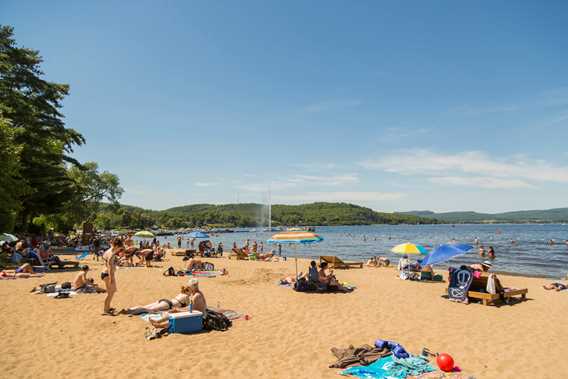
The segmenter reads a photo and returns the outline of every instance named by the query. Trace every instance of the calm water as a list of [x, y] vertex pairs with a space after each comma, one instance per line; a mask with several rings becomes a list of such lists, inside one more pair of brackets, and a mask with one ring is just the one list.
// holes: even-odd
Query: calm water
[[[411, 242], [434, 245], [454, 241], [473, 244], [476, 237], [485, 247], [494, 246], [497, 257], [493, 262], [494, 271], [500, 271], [519, 274], [545, 276], [557, 278], [564, 278], [568, 271], [568, 246], [564, 243], [568, 236], [568, 225], [553, 224], [539, 225], [503, 225], [420, 225], [384, 225], [362, 226], [318, 227], [316, 232], [326, 239], [322, 243], [306, 246], [298, 246], [296, 251], [291, 247], [283, 246], [283, 255], [291, 256], [314, 257], [321, 255], [336, 255], [342, 258], [362, 260], [374, 255], [386, 255], [395, 261], [400, 257], [389, 252], [394, 245], [405, 242]], [[274, 233], [262, 232], [216, 234], [210, 239], [216, 243], [222, 241], [227, 251], [235, 240], [240, 247], [246, 239], [261, 241], [265, 241]], [[478, 255], [478, 251], [475, 247], [471, 252], [463, 256], [454, 258], [450, 263], [454, 265], [474, 263], [483, 261]], [[171, 242], [172, 246], [176, 246], [175, 237], [171, 236], [166, 239]], [[550, 239], [557, 241], [555, 245], [547, 245]], [[271, 248], [265, 245], [265, 251]], [[182, 246], [186, 245], [185, 239]], [[515, 245], [510, 241], [515, 240]]]

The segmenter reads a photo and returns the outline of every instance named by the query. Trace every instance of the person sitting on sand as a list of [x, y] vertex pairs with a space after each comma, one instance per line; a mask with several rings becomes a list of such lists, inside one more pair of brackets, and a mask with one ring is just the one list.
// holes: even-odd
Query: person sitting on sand
[[82, 265], [80, 268], [81, 270], [75, 277], [70, 288], [75, 291], [87, 293], [103, 293], [107, 291], [97, 286], [92, 278], [87, 278], [87, 274], [89, 270], [89, 265]]
[[410, 266], [410, 262], [408, 258], [408, 255], [405, 254], [399, 261], [398, 264], [398, 271], [402, 271], [405, 270]]
[[328, 262], [321, 262], [320, 265], [320, 269], [318, 273], [318, 279], [319, 283], [324, 285], [328, 287], [336, 287], [340, 286], [340, 285], [335, 276], [332, 269], [329, 271], [329, 275], [326, 271], [328, 266]]
[[554, 290], [558, 292], [561, 291], [568, 289], [568, 286], [562, 283], [558, 282], [554, 282], [549, 284], [543, 285], [543, 288], [546, 290]]
[[319, 281], [319, 275], [316, 262], [312, 260], [310, 263], [310, 265], [307, 276], [307, 279], [309, 283], [318, 283]]
[[[189, 298], [189, 303], [192, 304], [192, 311], [197, 311], [202, 312], [205, 317], [207, 310], [207, 304], [205, 298], [203, 294], [199, 288], [199, 280], [194, 278], [189, 280], [189, 289], [190, 293]], [[169, 313], [174, 313], [182, 311], [175, 308], [164, 314], [164, 315], [161, 319], [157, 320], [149, 319], [150, 323], [156, 328], [169, 328]]]
[[366, 262], [366, 266], [372, 267], [376, 267], [378, 266], [378, 262], [376, 257], [372, 257]]
[[193, 293], [190, 286], [182, 286], [179, 294], [170, 300], [166, 299], [161, 299], [155, 302], [148, 304], [144, 306], [138, 306], [124, 309], [119, 312], [121, 314], [137, 315], [145, 313], [150, 313], [164, 311], [171, 311], [175, 309], [180, 308], [186, 307], [190, 304], [190, 299]]
[[186, 269], [187, 271], [202, 270], [203, 266], [203, 262], [199, 259], [194, 258], [190, 258], [188, 261]]

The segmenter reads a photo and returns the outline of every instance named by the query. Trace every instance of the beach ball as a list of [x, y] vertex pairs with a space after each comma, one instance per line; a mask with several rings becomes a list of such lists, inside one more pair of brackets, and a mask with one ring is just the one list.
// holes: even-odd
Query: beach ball
[[440, 369], [445, 372], [449, 372], [453, 371], [454, 365], [454, 361], [452, 357], [448, 354], [446, 353], [442, 353], [437, 356], [436, 361], [437, 364]]

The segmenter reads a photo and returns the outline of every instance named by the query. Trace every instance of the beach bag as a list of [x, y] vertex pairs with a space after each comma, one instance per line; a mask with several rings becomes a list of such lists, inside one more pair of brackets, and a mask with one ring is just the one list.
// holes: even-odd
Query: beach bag
[[307, 280], [303, 277], [299, 278], [298, 279], [294, 285], [294, 290], [300, 292], [305, 292], [309, 290], [309, 284]]
[[204, 262], [202, 265], [203, 271], [214, 271], [214, 264], [209, 262]]
[[203, 329], [210, 330], [225, 331], [232, 326], [232, 321], [228, 319], [225, 315], [219, 312], [208, 309], [203, 318]]

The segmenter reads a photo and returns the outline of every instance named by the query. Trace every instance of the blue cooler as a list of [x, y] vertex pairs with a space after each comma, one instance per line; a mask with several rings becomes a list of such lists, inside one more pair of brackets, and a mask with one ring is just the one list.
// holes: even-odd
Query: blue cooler
[[186, 312], [173, 313], [169, 315], [169, 324], [168, 333], [178, 333], [187, 334], [196, 333], [202, 331], [203, 327], [203, 316], [202, 312], [196, 311]]

